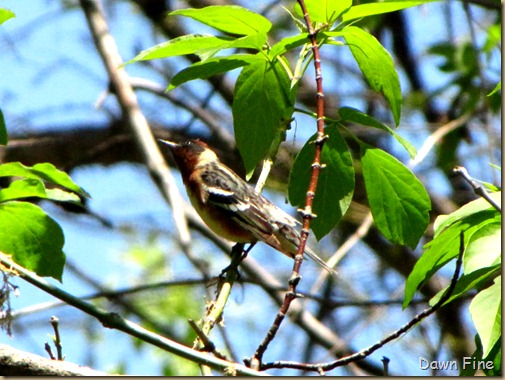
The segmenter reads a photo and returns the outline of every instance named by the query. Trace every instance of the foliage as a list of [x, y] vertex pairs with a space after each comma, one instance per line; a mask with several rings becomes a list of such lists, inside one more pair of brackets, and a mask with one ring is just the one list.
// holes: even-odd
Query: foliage
[[[169, 90], [190, 80], [201, 79], [243, 66], [235, 87], [233, 110], [235, 137], [247, 171], [250, 175], [261, 160], [274, 158], [290, 126], [298, 84], [313, 57], [304, 30], [297, 36], [286, 37], [272, 46], [266, 42], [272, 24], [264, 17], [239, 6], [210, 6], [205, 8], [178, 10], [170, 14], [189, 17], [222, 32], [237, 35], [234, 39], [228, 36], [187, 35], [144, 51], [128, 63], [170, 57], [175, 55], [196, 54], [202, 60], [176, 74], [170, 84]], [[379, 161], [365, 159], [375, 154], [375, 150], [363, 149], [362, 159], [369, 198], [375, 222], [381, 230], [391, 241], [415, 247], [426, 229], [430, 204], [429, 197], [421, 184], [406, 167], [389, 155], [381, 153]], [[320, 47], [324, 45], [343, 47], [334, 38], [343, 38], [372, 89], [384, 95], [390, 106], [396, 125], [400, 122], [401, 96], [399, 79], [390, 56], [377, 39], [363, 29], [347, 24], [350, 20], [370, 14], [384, 13], [416, 5], [422, 2], [407, 2], [391, 4], [380, 11], [363, 5], [354, 13], [352, 3], [312, 2], [307, 3], [309, 14], [313, 15]], [[326, 165], [319, 183], [313, 211], [319, 216], [311, 226], [319, 240], [330, 232], [346, 211], [352, 197], [354, 185], [352, 161], [349, 149], [337, 130], [328, 129], [329, 142], [325, 148], [322, 163]], [[291, 203], [299, 208], [303, 204], [310, 177], [310, 149], [304, 147], [292, 170], [289, 193]], [[355, 121], [366, 126], [382, 129], [393, 135], [414, 155], [414, 148], [390, 128], [372, 117], [349, 108], [342, 108], [342, 121]], [[285, 54], [302, 46], [295, 71], [289, 68]], [[230, 48], [248, 48], [251, 53], [219, 56], [214, 55]], [[392, 169], [401, 171], [403, 178], [399, 182], [385, 174]], [[336, 20], [349, 12], [355, 14], [333, 27]], [[336, 128], [346, 130], [340, 122], [333, 124]], [[383, 166], [383, 175], [372, 175]], [[383, 212], [393, 206], [394, 213]], [[335, 182], [334, 178], [341, 178], [342, 184]], [[396, 191], [379, 191], [392, 188]], [[298, 20], [300, 26], [304, 21]]]
[[[62, 230], [58, 224], [38, 206], [23, 200], [28, 198], [49, 199], [54, 201], [80, 204], [80, 198], [76, 195], [89, 196], [86, 192], [72, 181], [67, 174], [55, 168], [52, 164], [46, 163], [27, 167], [18, 162], [0, 164], [0, 177], [10, 177], [14, 179], [6, 189], [0, 189], [0, 251], [11, 256], [13, 260], [17, 263], [41, 276], [50, 276], [61, 281], [65, 260], [65, 256], [63, 252], [64, 238]], [[48, 188], [46, 184], [59, 186], [64, 189]]]
[[[410, 303], [416, 291], [444, 266], [457, 257], [460, 251], [460, 235], [464, 235], [463, 274], [460, 278], [452, 295], [445, 303], [448, 303], [465, 295], [474, 289], [478, 291], [469, 306], [470, 313], [477, 330], [476, 338], [480, 343], [477, 360], [491, 361], [498, 363], [502, 353], [496, 350], [495, 346], [501, 346], [501, 266], [501, 212], [492, 207], [485, 199], [481, 198], [467, 204], [449, 215], [440, 215], [435, 222], [435, 232], [434, 239], [425, 245], [423, 254], [415, 266], [406, 283], [405, 291], [404, 308]], [[491, 193], [491, 198], [501, 204], [501, 191]], [[431, 304], [435, 304], [446, 290], [445, 288], [431, 300]], [[499, 373], [501, 369], [501, 364], [494, 366], [495, 373]]]

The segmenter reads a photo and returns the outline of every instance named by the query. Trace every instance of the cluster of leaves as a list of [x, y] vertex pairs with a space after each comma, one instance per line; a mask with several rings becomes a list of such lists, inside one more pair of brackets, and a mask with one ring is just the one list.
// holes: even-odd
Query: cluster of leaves
[[[300, 9], [296, 6], [291, 15], [300, 29], [300, 33], [283, 39], [272, 45], [267, 42], [272, 23], [263, 16], [238, 6], [211, 6], [199, 9], [183, 9], [172, 12], [171, 16], [185, 16], [218, 30], [224, 35], [188, 34], [143, 51], [128, 63], [196, 53], [201, 60], [175, 74], [168, 87], [169, 91], [191, 80], [204, 79], [242, 67], [236, 83], [232, 108], [236, 142], [249, 175], [261, 160], [274, 158], [292, 119], [298, 84], [313, 58], [311, 47]], [[418, 179], [400, 162], [386, 152], [367, 145], [345, 127], [345, 123], [354, 123], [382, 130], [390, 134], [414, 157], [415, 149], [388, 126], [356, 109], [344, 107], [339, 110], [340, 120], [326, 120], [328, 140], [323, 149], [321, 161], [326, 167], [321, 173], [312, 209], [318, 216], [310, 226], [319, 240], [331, 231], [349, 207], [355, 187], [355, 176], [351, 153], [341, 132], [349, 133], [361, 146], [361, 162], [371, 210], [378, 228], [390, 241], [415, 247], [423, 234], [429, 221], [428, 213], [431, 206], [428, 194]], [[401, 95], [399, 79], [389, 54], [374, 36], [350, 23], [363, 17], [389, 12], [421, 4], [427, 1], [394, 1], [378, 4], [374, 3], [352, 6], [352, 0], [342, 1], [306, 1], [308, 11], [316, 29], [318, 44], [349, 48], [364, 76], [372, 88], [383, 95], [390, 106], [395, 123], [399, 125], [401, 110]], [[295, 160], [289, 184], [289, 201], [299, 208], [304, 205], [314, 153], [313, 136], [305, 145]], [[291, 69], [286, 54], [299, 50], [295, 68]], [[244, 53], [224, 54], [228, 49], [246, 49]]]
[[[18, 162], [0, 164], [0, 177], [12, 177], [13, 180], [8, 187], [0, 190], [0, 251], [11, 256], [13, 260], [17, 263], [41, 276], [50, 276], [61, 281], [65, 259], [63, 251], [64, 237], [61, 227], [38, 206], [27, 201], [27, 198], [34, 199], [46, 199], [59, 202], [68, 202], [80, 204], [79, 196], [89, 196], [86, 192], [72, 181], [67, 174], [55, 168], [52, 164], [46, 163], [37, 164], [32, 167], [25, 166]], [[49, 184], [58, 186], [64, 189], [47, 187]]]
[[[469, 305], [470, 314], [477, 330], [476, 340], [478, 348], [472, 356], [480, 360], [490, 361], [494, 363], [492, 370], [488, 370], [488, 375], [497, 375], [501, 373], [501, 217], [501, 213], [489, 204], [485, 199], [481, 198], [471, 202], [449, 215], [441, 215], [436, 219], [434, 228], [435, 232], [433, 240], [425, 245], [423, 254], [416, 264], [406, 283], [403, 307], [408, 306], [417, 290], [424, 284], [438, 271], [456, 258], [460, 251], [460, 234], [464, 235], [463, 274], [459, 280], [453, 293], [446, 303], [463, 296], [473, 289], [478, 291]], [[497, 191], [489, 195], [498, 204], [501, 200], [501, 191]], [[431, 300], [431, 304], [436, 303], [445, 291], [445, 288]]]

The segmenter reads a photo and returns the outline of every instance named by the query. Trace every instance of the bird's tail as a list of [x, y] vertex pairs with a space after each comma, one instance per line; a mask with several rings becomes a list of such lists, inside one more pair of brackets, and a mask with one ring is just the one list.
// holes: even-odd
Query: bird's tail
[[331, 274], [331, 275], [336, 276], [337, 274], [336, 270], [332, 268], [321, 258], [307, 245], [306, 244], [305, 250], [306, 251], [304, 251], [306, 255], [317, 263]]

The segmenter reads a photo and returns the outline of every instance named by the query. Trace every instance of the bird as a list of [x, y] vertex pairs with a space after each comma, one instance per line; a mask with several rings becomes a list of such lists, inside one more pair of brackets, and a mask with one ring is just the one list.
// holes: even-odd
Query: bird
[[[200, 140], [188, 140], [182, 143], [177, 143], [160, 139], [159, 141], [168, 146], [181, 173], [181, 176], [191, 203], [206, 225], [217, 235], [233, 242], [254, 244], [260, 240], [287, 256], [294, 259], [302, 237], [296, 228], [300, 226], [300, 222], [265, 198], [231, 169], [222, 163], [214, 151], [204, 142]], [[304, 253], [328, 271], [334, 275], [334, 270], [306, 244]]]

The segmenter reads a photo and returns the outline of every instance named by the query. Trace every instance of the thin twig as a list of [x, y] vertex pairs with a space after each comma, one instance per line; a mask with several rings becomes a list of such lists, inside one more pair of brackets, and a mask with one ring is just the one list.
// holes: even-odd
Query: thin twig
[[464, 235], [461, 231], [460, 238], [460, 247], [455, 270], [450, 285], [443, 295], [436, 304], [431, 307], [424, 310], [403, 326], [378, 342], [356, 353], [329, 363], [322, 363], [312, 364], [284, 361], [280, 361], [264, 364], [261, 369], [282, 368], [300, 369], [308, 371], [326, 371], [361, 360], [369, 356], [374, 352], [393, 340], [398, 338], [424, 319], [438, 310], [451, 296], [458, 280], [462, 264], [462, 258], [465, 250], [464, 241]]
[[50, 345], [46, 342], [44, 344], [44, 348], [45, 350], [48, 354], [51, 360], [56, 360], [56, 359], [53, 353]]
[[47, 293], [59, 299], [93, 317], [100, 321], [104, 327], [115, 329], [124, 332], [145, 342], [182, 357], [194, 362], [206, 365], [218, 371], [225, 372], [233, 369], [237, 374], [255, 376], [262, 376], [265, 375], [239, 364], [226, 361], [216, 358], [205, 353], [202, 353], [149, 331], [137, 324], [121, 317], [120, 315], [101, 309], [78, 298], [49, 283], [44, 279], [27, 270], [21, 266], [13, 262], [8, 255], [0, 253], [0, 264], [17, 272], [19, 277]]
[[56, 316], [52, 316], [50, 319], [50, 323], [52, 326], [55, 334], [54, 339], [54, 343], [57, 350], [57, 360], [61, 360], [60, 361], [64, 360], [62, 352], [62, 346], [61, 339], [59, 331], [59, 320]]
[[81, 7], [85, 15], [96, 47], [101, 57], [110, 81], [110, 86], [121, 108], [126, 125], [130, 128], [152, 178], [173, 210], [173, 218], [182, 248], [186, 253], [191, 251], [191, 240], [183, 205], [183, 199], [177, 188], [174, 178], [160, 151], [146, 119], [142, 113], [128, 76], [124, 68], [120, 67], [123, 62], [115, 42], [110, 32], [101, 7], [97, 1], [91, 0], [80, 0]]
[[[206, 313], [200, 335], [206, 338], [201, 339], [199, 334], [199, 341], [195, 342], [194, 349], [205, 349], [205, 347], [209, 341], [208, 337], [212, 329], [222, 318], [224, 311], [224, 309], [229, 299], [234, 282], [238, 279], [238, 267], [245, 255], [243, 257], [244, 248], [244, 244], [235, 244], [231, 251], [232, 259], [230, 264], [226, 269], [226, 275], [223, 281], [218, 286], [216, 300], [208, 304]], [[201, 366], [202, 372], [204, 374], [209, 374], [208, 368]]]
[[439, 128], [427, 138], [423, 145], [419, 150], [415, 158], [410, 160], [407, 166], [411, 169], [416, 166], [425, 159], [427, 155], [435, 145], [439, 141], [445, 136], [449, 133], [458, 128], [462, 126], [471, 118], [472, 114], [470, 113], [466, 113], [458, 118], [450, 121]]
[[208, 126], [212, 134], [221, 141], [229, 146], [234, 146], [234, 141], [233, 136], [223, 127], [223, 123], [215, 118], [210, 111], [207, 110], [203, 107], [189, 103], [187, 99], [179, 97], [172, 92], [166, 92], [166, 88], [155, 82], [142, 78], [130, 77], [130, 82], [133, 88], [147, 91], [169, 100], [173, 104], [186, 110], [195, 118], [197, 118]]
[[462, 166], [457, 166], [453, 168], [453, 172], [463, 177], [465, 181], [469, 183], [469, 184], [473, 189], [475, 193], [483, 198], [492, 206], [501, 213], [501, 206], [496, 203], [490, 196], [488, 192], [485, 190], [484, 186], [471, 177], [468, 172], [466, 168]]
[[381, 360], [383, 364], [384, 368], [384, 376], [389, 376], [389, 365], [390, 359], [384, 356]]

